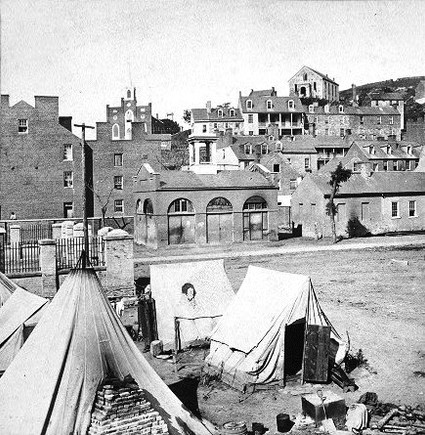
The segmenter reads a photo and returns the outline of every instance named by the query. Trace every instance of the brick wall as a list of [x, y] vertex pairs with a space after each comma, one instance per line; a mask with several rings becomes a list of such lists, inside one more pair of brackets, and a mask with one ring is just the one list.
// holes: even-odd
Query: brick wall
[[[72, 202], [74, 206], [74, 216], [81, 216], [82, 189], [81, 174], [81, 152], [80, 139], [58, 123], [58, 97], [36, 97], [36, 108], [22, 101], [10, 108], [6, 97], [2, 99], [1, 115], [0, 162], [0, 189], [2, 193], [1, 210], [1, 218], [8, 218], [13, 210], [19, 219], [64, 217], [64, 202]], [[73, 171], [73, 188], [64, 188], [64, 171]], [[28, 119], [28, 132], [22, 134], [18, 132], [18, 119]], [[64, 160], [64, 144], [72, 144], [73, 160]]]

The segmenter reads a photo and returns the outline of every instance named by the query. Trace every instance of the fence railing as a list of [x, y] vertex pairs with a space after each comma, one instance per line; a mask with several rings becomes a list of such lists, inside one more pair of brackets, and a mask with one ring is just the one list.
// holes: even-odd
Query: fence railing
[[40, 248], [37, 240], [30, 242], [17, 242], [3, 245], [2, 261], [1, 268], [4, 269], [5, 274], [32, 272], [40, 272], [40, 267], [39, 258]]
[[[74, 237], [71, 238], [56, 239], [56, 253], [57, 269], [60, 270], [73, 268], [77, 265], [81, 255], [81, 253], [84, 248], [84, 237]], [[89, 237], [89, 261], [92, 266], [105, 266], [105, 243], [102, 237]]]
[[[32, 273], [41, 271], [40, 264], [40, 247], [38, 241], [31, 241], [27, 242], [0, 243], [0, 271], [6, 274], [21, 273]], [[59, 270], [75, 268], [81, 256], [81, 252], [84, 248], [84, 237], [76, 237], [74, 238], [65, 238], [56, 240], [56, 253], [57, 269]], [[93, 237], [89, 239], [89, 261], [92, 266], [105, 266], [105, 243], [102, 237]]]

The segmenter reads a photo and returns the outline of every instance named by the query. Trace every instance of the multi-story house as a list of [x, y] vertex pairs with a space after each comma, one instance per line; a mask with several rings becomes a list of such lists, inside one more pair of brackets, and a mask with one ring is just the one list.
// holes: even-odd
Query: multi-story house
[[405, 127], [404, 119], [405, 111], [405, 105], [404, 100], [405, 96], [402, 94], [397, 92], [385, 93], [381, 93], [373, 93], [369, 95], [370, 103], [371, 107], [381, 107], [379, 108], [388, 107], [392, 107], [398, 110], [401, 116], [400, 123], [400, 127], [403, 131]]
[[107, 122], [96, 122], [96, 140], [87, 141], [93, 153], [93, 177], [94, 211], [95, 216], [107, 215], [113, 217], [133, 216], [135, 212], [135, 206], [133, 202], [133, 178], [144, 163], [149, 162], [151, 166], [159, 170], [163, 168], [163, 159], [161, 155], [161, 150], [169, 150], [171, 146], [171, 134], [154, 134], [150, 133], [152, 125], [151, 106], [137, 106], [135, 96], [131, 91], [126, 96], [132, 99], [122, 99], [121, 108], [107, 106]]
[[371, 141], [355, 140], [344, 157], [340, 157], [331, 161], [321, 169], [321, 172], [328, 172], [334, 170], [339, 162], [346, 168], [350, 169], [354, 172], [358, 172], [364, 163], [368, 163], [373, 171], [412, 171], [416, 169], [420, 160], [421, 146], [419, 143], [403, 141], [398, 142], [394, 141], [383, 142], [377, 141]]
[[[50, 96], [35, 96], [35, 106], [22, 101], [10, 106], [9, 95], [1, 95], [0, 177], [1, 207], [1, 219], [8, 219], [13, 211], [19, 219], [29, 219], [82, 217], [82, 201], [81, 140], [71, 132], [72, 128], [71, 117], [59, 117], [59, 98]], [[93, 212], [93, 195], [87, 190], [87, 211], [90, 216]], [[91, 178], [91, 166], [87, 165], [87, 177]], [[87, 148], [87, 159], [90, 160], [90, 150]]]
[[334, 79], [330, 79], [327, 75], [321, 73], [307, 66], [303, 66], [289, 81], [289, 86], [290, 92], [302, 98], [307, 98], [324, 99], [330, 101], [339, 101], [339, 86]]
[[277, 96], [277, 92], [273, 89], [256, 91], [252, 90], [248, 96], [242, 96], [241, 91], [239, 94], [239, 108], [243, 117], [243, 133], [246, 135], [266, 135], [275, 137], [302, 135], [304, 132], [303, 115], [303, 107], [300, 100], [297, 96], [283, 97]]
[[236, 135], [243, 133], [243, 118], [239, 109], [225, 105], [212, 108], [209, 100], [205, 108], [191, 109], [191, 133], [188, 139], [189, 153], [189, 169], [198, 173], [217, 173], [216, 160], [217, 139], [227, 131]]
[[347, 135], [357, 135], [360, 139], [383, 140], [394, 139], [401, 140], [401, 115], [397, 108], [391, 106], [359, 107], [326, 104], [325, 106], [320, 106], [316, 104], [312, 104], [304, 107], [306, 119], [306, 130], [313, 136], [338, 136], [343, 137]]

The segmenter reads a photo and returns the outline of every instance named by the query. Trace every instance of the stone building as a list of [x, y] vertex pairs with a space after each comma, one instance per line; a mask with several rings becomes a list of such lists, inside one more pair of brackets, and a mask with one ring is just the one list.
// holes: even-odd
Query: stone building
[[135, 231], [135, 242], [152, 247], [180, 244], [224, 244], [236, 242], [262, 240], [277, 240], [277, 188], [259, 174], [246, 171], [223, 171], [216, 174], [198, 174], [191, 171], [156, 171], [148, 164], [143, 164], [134, 181], [134, 199], [136, 206]]
[[243, 117], [243, 135], [263, 135], [272, 136], [276, 139], [282, 136], [290, 136], [301, 135], [304, 133], [303, 114], [303, 107], [300, 100], [297, 96], [283, 97], [279, 97], [273, 87], [269, 90], [251, 91], [248, 96], [242, 96], [240, 91], [238, 105]]
[[400, 121], [400, 128], [403, 130], [405, 127], [404, 121], [405, 115], [405, 101], [404, 103], [405, 95], [397, 92], [383, 93], [378, 92], [376, 93], [372, 93], [368, 96], [370, 100], [370, 107], [392, 107], [398, 110], [401, 116]]
[[391, 106], [358, 107], [339, 105], [329, 105], [321, 106], [312, 104], [304, 108], [306, 115], [306, 128], [311, 136], [338, 136], [343, 137], [347, 135], [356, 135], [362, 139], [383, 140], [392, 139], [401, 140], [401, 115], [398, 109]]
[[373, 141], [355, 140], [347, 152], [344, 157], [335, 158], [322, 168], [321, 172], [328, 172], [334, 170], [340, 161], [344, 167], [348, 168], [357, 173], [365, 163], [369, 164], [372, 171], [411, 171], [415, 170], [419, 162], [422, 146], [415, 142], [399, 141], [401, 142], [391, 141], [386, 142], [378, 141]]
[[305, 98], [324, 99], [330, 101], [339, 101], [339, 86], [334, 79], [330, 79], [327, 75], [321, 73], [307, 66], [303, 66], [289, 81], [289, 85], [290, 93], [298, 96], [301, 98]]
[[[347, 182], [343, 183], [334, 201], [338, 212], [336, 216], [336, 227], [337, 235], [344, 236], [361, 236], [369, 233], [374, 234], [401, 231], [421, 231], [425, 229], [425, 172], [372, 172], [369, 164], [364, 164], [358, 174], [353, 174]], [[302, 235], [306, 237], [328, 237], [332, 235], [330, 218], [326, 213], [326, 206], [330, 196], [329, 173], [311, 174], [304, 178], [292, 196], [292, 217], [295, 227], [302, 227]]]
[[[34, 107], [22, 100], [10, 107], [9, 95], [1, 95], [1, 114], [0, 165], [1, 219], [8, 219], [12, 211], [20, 219], [40, 219], [44, 218], [82, 216], [81, 140], [72, 133], [71, 117], [59, 117], [59, 98], [50, 96], [35, 96]], [[93, 214], [93, 205], [92, 196], [89, 190], [87, 205], [89, 215]], [[91, 178], [91, 166], [87, 165], [87, 176]], [[90, 160], [90, 150], [87, 150], [88, 160]]]

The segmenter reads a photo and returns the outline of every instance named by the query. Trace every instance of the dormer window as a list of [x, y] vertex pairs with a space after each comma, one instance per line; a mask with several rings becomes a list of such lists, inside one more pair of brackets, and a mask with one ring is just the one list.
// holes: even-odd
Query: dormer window
[[253, 105], [252, 104], [252, 100], [247, 100], [246, 103], [246, 107], [248, 110], [252, 110]]
[[218, 117], [223, 117], [223, 110], [222, 109], [218, 109]]
[[339, 113], [344, 113], [344, 109], [343, 105], [339, 105]]
[[391, 146], [388, 145], [386, 150], [387, 154], [391, 155], [392, 154], [392, 150]]
[[406, 149], [407, 154], [412, 155], [412, 146], [408, 146]]
[[245, 154], [252, 154], [252, 148], [251, 144], [245, 144]]
[[289, 100], [288, 103], [288, 109], [294, 109], [294, 102], [293, 100]]
[[272, 102], [271, 100], [267, 100], [266, 104], [267, 110], [271, 110], [272, 108]]
[[314, 105], [309, 105], [309, 113], [314, 113]]
[[276, 151], [281, 151], [282, 149], [282, 143], [279, 141], [277, 141], [276, 144]]
[[369, 152], [372, 156], [373, 155], [376, 153], [375, 149], [373, 145], [370, 145], [369, 148]]
[[324, 109], [325, 113], [329, 113], [329, 106], [327, 103], [324, 107]]
[[235, 110], [234, 109], [230, 109], [230, 113], [229, 111], [230, 115], [230, 117], [234, 117], [235, 115]]

